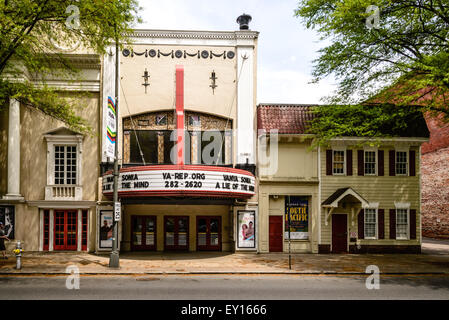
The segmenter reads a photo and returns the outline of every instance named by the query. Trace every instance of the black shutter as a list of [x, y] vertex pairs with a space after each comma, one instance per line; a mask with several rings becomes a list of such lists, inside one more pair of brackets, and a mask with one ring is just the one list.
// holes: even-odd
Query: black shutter
[[410, 239], [416, 239], [416, 210], [414, 209], [410, 209], [410, 224], [409, 222], [410, 228]]
[[347, 150], [346, 152], [347, 156], [346, 163], [346, 173], [348, 176], [352, 176], [353, 172], [353, 163], [352, 150]]
[[378, 176], [384, 176], [384, 151], [382, 150], [378, 150]]
[[364, 209], [361, 209], [358, 215], [358, 239], [364, 239]]
[[411, 176], [415, 176], [416, 174], [416, 163], [415, 152], [414, 150], [410, 150], [409, 153], [409, 175]]
[[326, 175], [331, 175], [333, 174], [332, 165], [332, 150], [326, 150]]
[[389, 153], [389, 175], [391, 176], [395, 176], [395, 150], [390, 150]]
[[358, 150], [358, 176], [364, 176], [364, 151], [362, 150]]
[[383, 239], [385, 238], [385, 234], [384, 229], [385, 229], [384, 224], [384, 209], [378, 209], [378, 239]]
[[396, 239], [396, 210], [394, 209], [390, 209], [389, 221], [390, 227], [390, 239]]

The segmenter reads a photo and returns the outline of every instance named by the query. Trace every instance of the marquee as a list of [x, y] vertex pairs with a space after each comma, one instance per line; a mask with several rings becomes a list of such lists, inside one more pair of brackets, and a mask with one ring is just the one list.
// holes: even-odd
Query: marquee
[[[168, 196], [220, 197], [235, 198], [249, 198], [255, 194], [255, 178], [250, 172], [243, 170], [231, 168], [210, 166], [186, 165], [163, 165], [161, 166], [144, 166], [125, 168], [121, 169], [118, 182], [118, 192], [120, 198], [133, 197]], [[113, 176], [112, 171], [107, 171], [102, 179], [102, 186], [103, 194], [108, 197], [112, 197], [113, 191]]]

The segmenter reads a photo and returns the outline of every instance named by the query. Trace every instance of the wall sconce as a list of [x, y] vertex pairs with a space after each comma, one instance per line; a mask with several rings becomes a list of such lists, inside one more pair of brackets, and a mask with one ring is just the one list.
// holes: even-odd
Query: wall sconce
[[145, 86], [145, 93], [147, 93], [147, 86], [151, 85], [148, 82], [149, 77], [150, 77], [148, 72], [147, 69], [145, 69], [144, 74], [142, 77], [144, 78], [144, 83], [141, 85]]
[[218, 85], [216, 85], [216, 81], [218, 78], [216, 76], [215, 71], [212, 71], [210, 79], [211, 79], [211, 83], [210, 87], [212, 88], [213, 92], [214, 95], [214, 91], [217, 86], [218, 88]]

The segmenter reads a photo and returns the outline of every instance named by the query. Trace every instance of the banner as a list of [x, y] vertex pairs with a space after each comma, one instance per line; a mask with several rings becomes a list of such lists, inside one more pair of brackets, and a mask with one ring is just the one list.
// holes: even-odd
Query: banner
[[309, 220], [308, 203], [308, 199], [304, 197], [292, 196], [285, 196], [285, 233], [284, 240], [289, 238], [288, 214], [290, 214], [290, 231], [291, 239], [304, 240], [309, 238], [308, 228]]
[[112, 159], [116, 158], [115, 157], [115, 145], [117, 136], [116, 123], [116, 107], [113, 98], [108, 97], [107, 109], [106, 132], [107, 137], [106, 138], [106, 156]]
[[101, 248], [112, 248], [113, 226], [113, 211], [111, 210], [103, 210], [101, 211], [100, 212], [100, 226], [99, 230], [100, 238], [99, 236], [100, 241], [99, 246]]
[[256, 233], [255, 220], [255, 211], [238, 211], [238, 231], [237, 229], [238, 237], [238, 242], [237, 244], [238, 248], [255, 248], [256, 243], [255, 240]]

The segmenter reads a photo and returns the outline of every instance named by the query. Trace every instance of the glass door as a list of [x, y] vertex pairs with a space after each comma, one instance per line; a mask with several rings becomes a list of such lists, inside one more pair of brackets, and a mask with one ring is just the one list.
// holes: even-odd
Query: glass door
[[77, 211], [59, 211], [55, 210], [54, 215], [54, 250], [77, 250]]
[[165, 250], [188, 250], [189, 242], [189, 217], [173, 216], [164, 216], [164, 234]]
[[205, 217], [197, 217], [197, 250], [202, 251], [221, 251], [221, 217]]
[[148, 251], [152, 250], [156, 250], [156, 216], [132, 216], [132, 241], [131, 245], [133, 251], [142, 250]]

